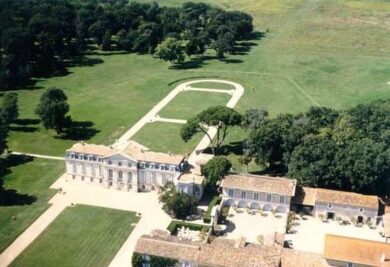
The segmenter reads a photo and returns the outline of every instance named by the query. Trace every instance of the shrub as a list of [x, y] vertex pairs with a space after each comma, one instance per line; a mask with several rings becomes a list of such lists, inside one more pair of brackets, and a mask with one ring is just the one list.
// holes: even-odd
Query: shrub
[[210, 227], [208, 226], [200, 225], [198, 224], [188, 223], [174, 220], [168, 225], [167, 230], [173, 235], [177, 235], [178, 231], [178, 229], [184, 226], [185, 227], [189, 228], [190, 230], [208, 232], [208, 231]]
[[208, 208], [204, 216], [203, 217], [203, 222], [206, 223], [210, 223], [211, 221], [211, 212], [214, 206], [218, 205], [221, 201], [221, 197], [217, 196], [213, 197], [208, 206]]

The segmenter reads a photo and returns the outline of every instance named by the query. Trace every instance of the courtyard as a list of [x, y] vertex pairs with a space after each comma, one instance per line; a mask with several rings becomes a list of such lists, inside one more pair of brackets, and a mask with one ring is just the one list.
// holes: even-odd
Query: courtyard
[[285, 233], [285, 228], [286, 224], [287, 214], [275, 214], [275, 215], [271, 212], [257, 212], [251, 213], [250, 210], [244, 209], [239, 209], [235, 210], [232, 208], [230, 208], [228, 217], [226, 219], [226, 223], [227, 227], [226, 232], [226, 238], [236, 239], [241, 237], [245, 237], [248, 242], [258, 242], [258, 238], [263, 239], [265, 244], [274, 242], [275, 233]]
[[377, 229], [370, 229], [366, 224], [361, 227], [357, 227], [354, 225], [341, 225], [336, 221], [330, 221], [326, 223], [322, 222], [319, 218], [315, 218], [311, 216], [305, 216], [305, 220], [299, 217], [300, 219], [294, 221], [292, 229], [294, 233], [290, 234], [286, 234], [285, 239], [294, 249], [304, 251], [319, 253], [324, 253], [325, 234], [330, 234], [350, 237], [376, 241], [385, 242], [384, 238], [380, 236], [380, 232], [383, 231], [381, 227], [377, 227]]

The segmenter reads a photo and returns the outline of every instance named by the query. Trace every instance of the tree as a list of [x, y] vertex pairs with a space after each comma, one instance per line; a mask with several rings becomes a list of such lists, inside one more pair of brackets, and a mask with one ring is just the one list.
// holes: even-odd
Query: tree
[[335, 168], [337, 164], [335, 159], [338, 148], [336, 143], [331, 139], [311, 135], [304, 138], [303, 143], [297, 146], [292, 153], [290, 161], [288, 165], [288, 176], [297, 179], [301, 185], [317, 187], [334, 188], [341, 188], [343, 183], [344, 182], [337, 177]]
[[167, 213], [176, 218], [181, 219], [186, 219], [186, 217], [195, 213], [197, 209], [197, 200], [193, 197], [183, 193], [177, 192], [175, 185], [171, 182], [167, 182], [164, 186], [159, 189], [159, 201], [163, 203], [163, 208]]
[[167, 38], [161, 43], [157, 46], [156, 52], [155, 54], [158, 58], [175, 63], [182, 63], [184, 60], [184, 50], [180, 41], [175, 38], [170, 37], [168, 38]]
[[4, 95], [1, 110], [1, 116], [3, 119], [5, 123], [9, 124], [16, 120], [19, 114], [18, 111], [18, 95], [15, 93], [8, 93]]
[[60, 133], [66, 124], [67, 122], [66, 114], [69, 110], [69, 106], [67, 102], [67, 97], [62, 89], [56, 88], [51, 88], [44, 92], [41, 97], [40, 102], [35, 111], [35, 112], [41, 119], [45, 128], [48, 129], [55, 129], [57, 133]]
[[208, 161], [205, 165], [201, 166], [201, 172], [204, 177], [205, 175], [206, 187], [207, 187], [211, 189], [216, 189], [218, 185], [218, 184], [225, 175], [228, 174], [232, 166], [231, 162], [227, 159], [226, 158], [221, 156], [217, 156]]
[[244, 129], [248, 129], [252, 130], [253, 129], [257, 129], [264, 124], [267, 119], [268, 115], [269, 115], [267, 110], [263, 109], [248, 109], [243, 116], [243, 119], [241, 125]]
[[212, 47], [217, 53], [217, 57], [221, 59], [224, 58], [224, 53], [233, 51], [234, 44], [234, 37], [232, 33], [228, 32], [227, 32], [219, 35], [218, 34], [218, 38], [212, 42]]
[[[215, 155], [215, 151], [214, 146], [218, 152], [227, 135], [227, 131], [229, 127], [234, 126], [240, 125], [243, 116], [233, 109], [223, 106], [214, 106], [216, 107], [211, 107], [203, 111], [194, 117], [188, 120], [186, 124], [183, 125], [181, 129], [180, 134], [182, 138], [185, 142], [189, 141], [197, 132], [201, 131], [209, 138], [213, 154]], [[211, 127], [215, 127], [217, 131], [215, 138], [215, 140], [209, 135], [208, 130]]]

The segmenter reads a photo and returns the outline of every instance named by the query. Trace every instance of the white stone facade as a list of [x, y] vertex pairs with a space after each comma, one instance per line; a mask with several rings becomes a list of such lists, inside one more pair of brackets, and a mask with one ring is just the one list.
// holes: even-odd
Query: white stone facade
[[134, 191], [147, 191], [156, 190], [158, 186], [163, 186], [166, 182], [170, 181], [177, 184], [177, 180], [184, 170], [185, 166], [184, 162], [177, 164], [167, 164], [156, 162], [140, 162], [128, 156], [121, 153], [103, 157], [91, 154], [84, 154], [68, 151], [66, 155], [66, 170], [68, 179], [77, 180], [101, 184], [108, 188], [112, 187], [119, 190]]
[[223, 188], [222, 193], [223, 200], [225, 205], [230, 206], [236, 206], [240, 208], [247, 208], [259, 210], [268, 211], [274, 210], [276, 212], [284, 213], [290, 211], [290, 206], [291, 198], [290, 196], [274, 194], [270, 193], [236, 189], [232, 188]]

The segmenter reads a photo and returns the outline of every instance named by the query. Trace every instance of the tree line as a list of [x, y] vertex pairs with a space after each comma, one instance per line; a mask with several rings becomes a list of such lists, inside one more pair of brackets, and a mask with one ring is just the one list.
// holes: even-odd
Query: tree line
[[324, 107], [312, 107], [307, 112], [295, 115], [287, 114], [282, 114], [274, 118], [269, 118], [267, 112], [263, 110], [248, 110], [244, 116], [243, 125], [249, 131], [249, 137], [245, 144], [244, 157], [255, 159], [257, 163], [267, 166], [268, 171], [280, 171], [286, 173], [288, 177], [297, 179], [300, 185], [328, 188], [372, 194], [390, 195], [390, 100], [377, 100], [367, 104], [362, 104], [349, 109], [338, 111]]
[[271, 119], [266, 109], [249, 109], [242, 115], [232, 109], [220, 106], [207, 109], [190, 119], [182, 126], [181, 136], [184, 141], [188, 141], [198, 132], [206, 133], [209, 126], [218, 128], [216, 138], [210, 138], [213, 154], [218, 155], [202, 167], [202, 173], [206, 178], [206, 186], [214, 192], [219, 182], [231, 169], [231, 163], [225, 158], [220, 155], [229, 151], [224, 151], [222, 144], [227, 136], [228, 128], [235, 126], [240, 126], [247, 130], [248, 137], [243, 143], [243, 153], [238, 162], [247, 165], [253, 161], [264, 167], [266, 173], [281, 175], [296, 179], [300, 185], [343, 190], [371, 194], [390, 195], [390, 99], [385, 100], [378, 100], [340, 111], [325, 107], [312, 107], [306, 112], [294, 115], [290, 114], [281, 114]]
[[[29, 83], [31, 77], [52, 75], [64, 72], [67, 61], [83, 54], [92, 45], [96, 45], [103, 50], [123, 50], [131, 52], [154, 54], [157, 46], [165, 40], [165, 44], [159, 50], [158, 56], [166, 60], [181, 62], [184, 51], [187, 55], [202, 55], [208, 47], [214, 49], [219, 57], [223, 57], [224, 53], [233, 52], [235, 41], [242, 39], [253, 31], [252, 17], [246, 13], [235, 11], [227, 11], [202, 3], [185, 3], [180, 7], [161, 7], [156, 3], [142, 3], [119, 0], [107, 0], [103, 1], [91, 0], [80, 1], [62, 0], [28, 0], [24, 1], [0, 0], [0, 88], [4, 90], [23, 86]], [[169, 51], [163, 51], [165, 47], [169, 47]]]

